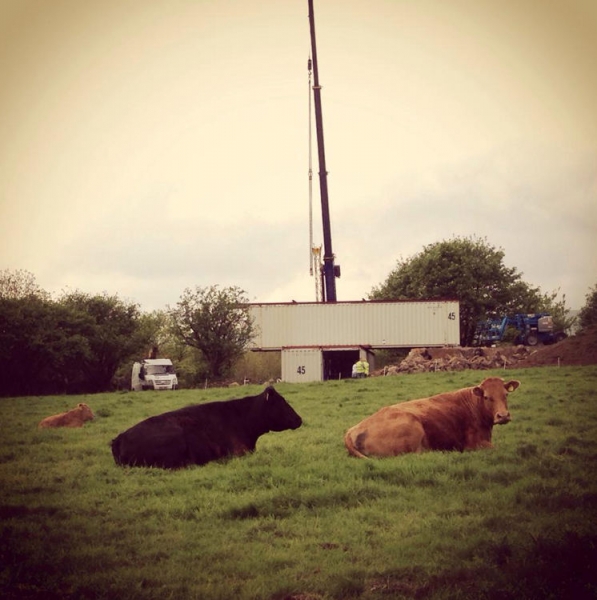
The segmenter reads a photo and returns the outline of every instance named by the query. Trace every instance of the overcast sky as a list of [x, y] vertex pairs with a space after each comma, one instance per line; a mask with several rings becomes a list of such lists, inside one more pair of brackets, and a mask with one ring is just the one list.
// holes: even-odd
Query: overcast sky
[[[307, 65], [310, 50], [308, 0], [0, 0], [0, 269], [27, 269], [45, 290], [117, 294], [149, 311], [175, 305], [186, 287], [239, 285], [253, 302], [314, 301], [314, 282], [309, 273], [309, 91]], [[523, 272], [523, 280], [547, 293], [560, 288], [570, 308], [580, 308], [597, 278], [597, 3], [593, 0], [314, 0], [333, 245], [342, 276], [337, 282], [337, 300], [359, 300], [386, 279], [398, 260], [422, 252], [423, 246], [457, 236], [478, 236], [505, 253], [504, 263]], [[314, 243], [323, 242], [315, 144], [313, 148]]]

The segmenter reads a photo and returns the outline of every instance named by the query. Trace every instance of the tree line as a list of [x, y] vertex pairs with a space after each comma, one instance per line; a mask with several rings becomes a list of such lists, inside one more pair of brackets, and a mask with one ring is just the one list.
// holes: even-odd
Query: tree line
[[[180, 384], [185, 387], [198, 387], [207, 381], [222, 380], [231, 374], [236, 366], [246, 361], [246, 348], [255, 332], [247, 307], [248, 301], [244, 290], [234, 286], [223, 288], [217, 286], [186, 288], [175, 306], [162, 311], [143, 313], [139, 305], [106, 293], [94, 295], [78, 291], [66, 292], [55, 298], [38, 286], [32, 274], [24, 270], [0, 271], [0, 359], [4, 375], [0, 390], [2, 396], [90, 393], [129, 388], [132, 362], [146, 356], [150, 347], [159, 346], [161, 356], [167, 356], [175, 362]], [[399, 259], [385, 281], [371, 290], [369, 300], [404, 300], [457, 299], [460, 304], [461, 346], [471, 345], [478, 321], [491, 317], [521, 313], [549, 312], [560, 330], [567, 330], [575, 323], [566, 306], [565, 296], [555, 292], [545, 293], [523, 281], [521, 272], [504, 264], [504, 252], [477, 238], [456, 238], [425, 246], [420, 253], [406, 259]], [[581, 329], [597, 323], [597, 284], [588, 294], [578, 319]]]
[[25, 270], [13, 271], [0, 271], [0, 360], [4, 375], [0, 390], [1, 396], [92, 393], [129, 388], [132, 363], [147, 356], [150, 349], [158, 345], [162, 356], [168, 356], [176, 362], [180, 382], [188, 387], [200, 385], [207, 377], [212, 380], [224, 378], [237, 360], [241, 359], [253, 334], [253, 325], [246, 309], [248, 302], [243, 291], [236, 287], [221, 289], [217, 286], [185, 290], [176, 306], [165, 311], [143, 313], [137, 304], [106, 293], [94, 295], [78, 291], [66, 292], [55, 298], [38, 286], [33, 275]]

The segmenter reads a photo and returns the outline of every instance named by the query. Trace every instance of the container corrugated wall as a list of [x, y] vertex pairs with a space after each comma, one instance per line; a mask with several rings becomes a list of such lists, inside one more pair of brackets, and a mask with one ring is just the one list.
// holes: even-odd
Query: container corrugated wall
[[258, 333], [253, 344], [254, 349], [281, 349], [285, 347], [332, 346], [370, 346], [374, 348], [459, 345], [459, 305], [457, 301], [422, 301], [418, 302], [362, 302], [274, 304], [252, 304], [250, 308]]
[[316, 381], [321, 381], [323, 377], [323, 366], [322, 353], [321, 349], [290, 349], [281, 351], [281, 368], [282, 378], [285, 382], [296, 383], [302, 383]]

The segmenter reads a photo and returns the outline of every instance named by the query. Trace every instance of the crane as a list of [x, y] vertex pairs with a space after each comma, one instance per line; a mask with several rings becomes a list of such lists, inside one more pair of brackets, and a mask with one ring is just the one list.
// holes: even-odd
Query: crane
[[[334, 256], [332, 246], [332, 242], [326, 167], [322, 116], [321, 89], [319, 81], [313, 4], [313, 0], [308, 0], [312, 59], [308, 62], [313, 70], [313, 92], [318, 153], [320, 193], [321, 197], [323, 236], [323, 265], [321, 266], [323, 287], [322, 292], [322, 298], [324, 302], [337, 302], [335, 277], [340, 277], [340, 266], [334, 264]], [[311, 168], [309, 175], [311, 179]]]

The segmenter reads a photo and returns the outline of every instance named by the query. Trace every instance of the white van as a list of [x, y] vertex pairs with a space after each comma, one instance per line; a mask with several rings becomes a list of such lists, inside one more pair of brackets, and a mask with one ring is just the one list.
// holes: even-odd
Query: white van
[[171, 360], [166, 358], [159, 359], [144, 359], [133, 364], [131, 382], [131, 391], [154, 390], [175, 390], [178, 386], [178, 380]]

